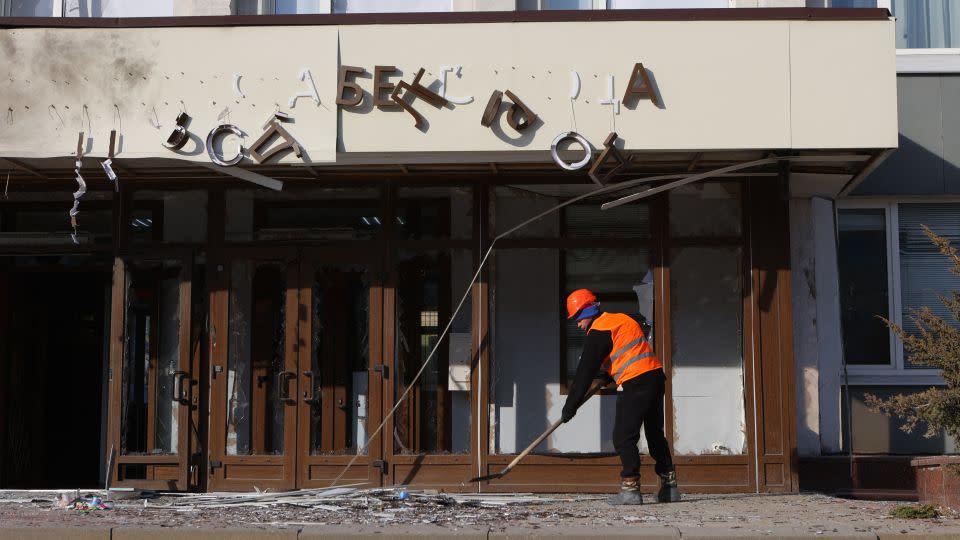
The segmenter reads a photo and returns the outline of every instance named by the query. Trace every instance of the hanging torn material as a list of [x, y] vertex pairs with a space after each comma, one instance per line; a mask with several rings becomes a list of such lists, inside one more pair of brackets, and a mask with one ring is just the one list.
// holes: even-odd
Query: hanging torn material
[[71, 238], [74, 244], [79, 244], [77, 233], [78, 225], [76, 216], [79, 212], [79, 205], [80, 201], [87, 191], [86, 183], [80, 173], [82, 166], [83, 149], [85, 140], [84, 137], [85, 133], [80, 131], [78, 139], [75, 166], [76, 180], [78, 184], [78, 189], [73, 194], [74, 201], [73, 205], [69, 211], [70, 222], [72, 229]]
[[73, 193], [74, 201], [69, 213], [71, 226], [72, 227], [71, 238], [74, 244], [79, 244], [77, 233], [78, 225], [76, 217], [79, 212], [79, 206], [80, 200], [86, 192], [86, 184], [84, 180], [77, 169], [76, 174], [76, 180], [78, 184], [78, 190]]
[[111, 130], [109, 151], [107, 160], [100, 163], [109, 180], [114, 184], [115, 191], [119, 191], [118, 178], [112, 167], [112, 160], [115, 156], [115, 152], [117, 136], [117, 130]]
[[118, 177], [112, 168], [112, 159], [108, 159], [100, 163], [110, 181], [114, 183], [116, 189]]

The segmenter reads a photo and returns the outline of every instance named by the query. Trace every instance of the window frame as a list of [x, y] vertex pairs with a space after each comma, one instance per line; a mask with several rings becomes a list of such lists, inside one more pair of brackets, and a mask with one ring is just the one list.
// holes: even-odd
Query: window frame
[[[909, 73], [919, 74], [926, 73], [960, 73], [960, 47], [954, 48], [896, 48], [896, 68], [898, 74]], [[878, 8], [886, 8], [891, 14], [891, 19], [897, 19], [893, 13], [892, 0], [877, 0], [876, 4]]]
[[[872, 198], [838, 200], [836, 206], [836, 218], [841, 210], [852, 209], [876, 209], [884, 211], [886, 232], [888, 296], [888, 319], [898, 325], [903, 325], [902, 293], [900, 269], [899, 230], [899, 205], [903, 203], [946, 202], [960, 205], [960, 197], [927, 197], [923, 198], [896, 199]], [[943, 385], [944, 381], [936, 368], [905, 368], [905, 355], [902, 343], [891, 330], [889, 336], [891, 361], [887, 364], [863, 365], [845, 365], [848, 386], [888, 385], [893, 384], [924, 386]], [[836, 274], [839, 278], [839, 260]]]

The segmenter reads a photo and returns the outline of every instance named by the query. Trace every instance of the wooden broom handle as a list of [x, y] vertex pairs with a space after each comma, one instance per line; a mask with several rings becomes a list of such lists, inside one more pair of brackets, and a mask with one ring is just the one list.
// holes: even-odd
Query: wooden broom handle
[[[510, 471], [514, 466], [531, 452], [535, 448], [540, 444], [562, 424], [562, 419], [556, 421], [544, 432], [536, 439], [513, 460], [508, 465], [504, 470], [503, 473]], [[591, 397], [607, 385], [602, 379], [595, 379], [591, 387], [588, 391], [580, 405], [584, 403]]]

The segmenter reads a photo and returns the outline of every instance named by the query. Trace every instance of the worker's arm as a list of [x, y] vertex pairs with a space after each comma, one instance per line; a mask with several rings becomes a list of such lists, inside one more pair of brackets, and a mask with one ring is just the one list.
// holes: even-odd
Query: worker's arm
[[586, 334], [583, 349], [573, 382], [568, 389], [568, 393], [562, 414], [562, 419], [564, 423], [573, 418], [588, 390], [593, 379], [600, 377], [610, 379], [608, 375], [600, 373], [602, 362], [612, 353], [612, 335], [610, 331], [603, 331], [591, 330]]

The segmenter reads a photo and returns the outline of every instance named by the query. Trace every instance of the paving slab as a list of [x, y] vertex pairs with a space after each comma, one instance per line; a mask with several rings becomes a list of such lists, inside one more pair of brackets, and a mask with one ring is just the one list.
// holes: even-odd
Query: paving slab
[[344, 538], [352, 540], [370, 539], [385, 540], [407, 540], [415, 538], [426, 538], [442, 540], [488, 540], [488, 528], [467, 528], [445, 527], [427, 524], [413, 525], [402, 525], [386, 526], [356, 526], [352, 527], [336, 526], [323, 527], [313, 526], [304, 526], [299, 535], [299, 540], [322, 540], [340, 538]]
[[676, 540], [681, 537], [678, 528], [653, 525], [638, 525], [630, 527], [555, 527], [534, 529], [527, 527], [507, 527], [501, 530], [492, 529], [489, 536], [489, 540], [510, 540], [560, 538], [567, 540], [590, 540], [600, 538], [641, 538], [645, 540]]
[[929, 531], [919, 532], [912, 532], [905, 529], [900, 531], [888, 532], [882, 532], [878, 534], [878, 540], [917, 540], [921, 539], [928, 540], [960, 540], [960, 527], [955, 528], [944, 528], [933, 532]]
[[680, 527], [680, 534], [682, 539], [699, 540], [727, 540], [731, 538], [762, 538], [768, 540], [808, 540], [814, 538], [822, 538], [826, 537], [832, 540], [877, 540], [877, 534], [873, 532], [833, 528], [826, 529], [776, 528], [762, 530], [755, 527], [746, 528], [706, 527], [691, 528], [687, 527]]
[[0, 524], [0, 540], [62, 540], [66, 539], [75, 540], [111, 540], [111, 528], [84, 528], [42, 527], [6, 527]]
[[297, 540], [299, 528], [289, 528], [285, 529], [248, 527], [244, 528], [182, 528], [166, 527], [152, 528], [130, 527], [115, 527], [112, 532], [112, 540], [194, 540], [198, 539], [209, 540]]

